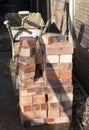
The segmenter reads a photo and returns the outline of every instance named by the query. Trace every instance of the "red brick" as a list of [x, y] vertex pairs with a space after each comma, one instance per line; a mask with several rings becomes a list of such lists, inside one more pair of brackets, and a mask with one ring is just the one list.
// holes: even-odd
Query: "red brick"
[[35, 78], [35, 85], [34, 83], [35, 87], [39, 87], [40, 89], [40, 87], [44, 88], [45, 86], [45, 79], [44, 81], [43, 77], [39, 77], [41, 78]]
[[63, 53], [61, 56], [60, 54], [59, 61], [61, 63], [72, 63], [72, 55], [70, 54], [71, 55], [67, 54], [64, 55]]
[[36, 111], [41, 110], [41, 108], [40, 104], [31, 104], [27, 105], [21, 106], [23, 112]]
[[46, 124], [54, 124], [55, 122], [55, 118], [46, 118], [45, 121]]
[[31, 111], [27, 112], [23, 112], [22, 115], [24, 116], [25, 120], [30, 120], [35, 118], [34, 111]]
[[56, 110], [48, 110], [48, 118], [55, 118], [60, 117], [60, 110], [58, 109], [54, 109]]
[[33, 96], [33, 103], [45, 103], [46, 101], [46, 99], [45, 95], [36, 95], [38, 96]]
[[63, 80], [59, 79], [46, 79], [46, 87], [51, 87], [55, 86], [64, 87], [72, 86], [72, 81], [69, 77], [69, 79], [63, 79], [65, 80], [61, 79]]
[[58, 42], [58, 37], [54, 36], [52, 36], [42, 35], [40, 38], [40, 42], [46, 44], [56, 44], [54, 43]]
[[59, 77], [59, 71], [46, 71], [47, 79], [58, 79]]
[[73, 86], [68, 86], [64, 87], [60, 87], [60, 93], [64, 93], [73, 92]]
[[63, 93], [61, 94], [72, 93], [73, 91], [73, 86], [65, 86], [65, 87], [61, 85], [57, 86], [47, 86], [46, 94], [50, 94], [49, 93], [54, 94], [57, 93], [55, 94]]
[[35, 38], [31, 37], [21, 37], [20, 39], [20, 43], [21, 47], [25, 48], [32, 47], [30, 48], [35, 48], [36, 46], [36, 42]]
[[50, 55], [46, 56], [46, 62], [51, 64], [56, 63], [60, 62], [59, 61], [59, 55]]
[[39, 78], [35, 78], [35, 83], [44, 83], [44, 81], [45, 81], [43, 77]]
[[67, 87], [72, 86], [72, 79], [71, 78], [67, 78], [69, 79], [60, 80], [61, 86], [63, 87]]
[[22, 112], [26, 113], [25, 112], [33, 111], [32, 110], [32, 106], [30, 105], [29, 105], [22, 106], [22, 110], [21, 108]]
[[45, 121], [46, 124], [57, 124], [70, 123], [71, 121], [71, 117], [65, 116], [61, 116], [57, 118], [46, 118]]
[[59, 65], [58, 65], [60, 70], [65, 70], [63, 71], [67, 70], [65, 71], [69, 70], [72, 71], [72, 63], [59, 63]]
[[64, 41], [62, 42], [57, 42], [54, 44], [50, 46], [51, 45], [47, 45], [46, 48], [47, 55], [59, 55], [62, 54], [60, 55], [64, 54], [62, 55], [67, 54], [73, 54], [73, 48], [72, 44], [68, 43], [70, 42]]
[[46, 70], [65, 70], [63, 71], [67, 70], [71, 70], [72, 72], [72, 63], [55, 63], [49, 64], [51, 63], [46, 63]]
[[41, 110], [43, 111], [35, 111], [35, 118], [40, 119], [48, 118], [47, 117], [47, 111], [45, 110]]
[[30, 72], [35, 71], [36, 67], [36, 64], [34, 63], [26, 65], [25, 65], [21, 63], [18, 64], [18, 65], [21, 71], [24, 71], [22, 72], [26, 73]]
[[47, 94], [47, 91], [48, 93], [46, 86], [45, 88], [43, 84], [41, 87], [41, 88], [36, 89], [36, 94], [39, 95], [43, 94]]
[[59, 70], [58, 63], [46, 63], [46, 70]]
[[35, 111], [42, 109], [41, 108], [40, 104], [32, 104], [32, 110]]
[[18, 58], [17, 62], [21, 63], [25, 65], [31, 64], [35, 63], [35, 57], [29, 57], [31, 58], [27, 57], [24, 57], [19, 55]]
[[54, 96], [56, 92], [57, 96], [60, 92], [60, 86], [53, 86], [49, 87], [48, 85], [46, 93], [49, 94], [51, 93], [53, 95], [54, 93]]
[[51, 103], [57, 102], [58, 104], [60, 101], [60, 93], [59, 95], [57, 94], [48, 94], [48, 102]]
[[[66, 55], [71, 54], [73, 53], [73, 49], [72, 51], [71, 47], [68, 47], [66, 48], [62, 46], [63, 47], [59, 46], [50, 46], [52, 47], [47, 46], [46, 49], [46, 54], [49, 55], [59, 55], [68, 54]], [[59, 42], [58, 44], [60, 44]]]
[[22, 104], [24, 105], [20, 104], [21, 111], [24, 112], [35, 111], [33, 112], [38, 111], [38, 112], [41, 111], [46, 111], [47, 109], [47, 103], [41, 103], [43, 104], [36, 103], [38, 104], [29, 103], [31, 104]]
[[59, 55], [59, 50], [58, 46], [53, 46], [55, 47], [50, 46], [46, 46], [46, 55]]
[[61, 84], [61, 83], [59, 79], [46, 79], [46, 87], [47, 87], [60, 86]]
[[29, 88], [28, 90], [27, 88], [27, 93], [31, 95], [37, 94], [36, 93], [36, 88]]
[[35, 71], [31, 72], [25, 73], [19, 69], [19, 76], [21, 81], [22, 81], [26, 80], [30, 78], [34, 78], [35, 76]]
[[21, 105], [31, 104], [32, 102], [32, 96], [19, 96], [19, 101]]
[[47, 103], [43, 103], [39, 105], [41, 105], [41, 110], [44, 111], [42, 110], [47, 110]]
[[24, 48], [20, 47], [19, 50], [19, 55], [25, 57], [29, 57], [29, 58], [35, 55], [36, 50], [34, 49], [36, 48]]
[[71, 118], [67, 116], [60, 116], [59, 118], [55, 118], [55, 125], [57, 123], [61, 123], [59, 124], [64, 123], [70, 123], [71, 122]]
[[57, 102], [49, 103], [48, 101], [48, 110], [52, 110], [59, 109], [59, 103]]
[[21, 89], [20, 87], [19, 92], [20, 96], [31, 96], [36, 94], [36, 89]]
[[30, 86], [34, 84], [34, 78], [30, 78], [25, 80], [20, 80], [19, 83], [23, 86]]
[[60, 74], [60, 79], [67, 79], [72, 78], [72, 71], [70, 70], [62, 71], [64, 70], [60, 71], [59, 76]]
[[33, 85], [25, 87], [26, 86], [21, 87], [23, 86], [20, 87], [21, 94], [24, 95], [35, 95], [33, 94], [37, 95], [46, 94], [47, 92], [47, 88], [45, 87], [45, 83], [43, 82], [44, 83], [40, 82], [42, 83], [36, 82], [38, 83], [34, 83]]

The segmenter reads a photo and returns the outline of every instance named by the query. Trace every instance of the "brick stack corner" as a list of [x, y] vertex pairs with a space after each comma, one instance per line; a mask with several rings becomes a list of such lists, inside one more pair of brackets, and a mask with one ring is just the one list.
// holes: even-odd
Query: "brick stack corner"
[[47, 101], [48, 107], [47, 112], [47, 116], [46, 120], [45, 120], [47, 124], [67, 123], [71, 122], [72, 118], [72, 112], [73, 94], [72, 76], [72, 60], [73, 48], [72, 44], [71, 44], [67, 41], [58, 41], [58, 37], [55, 36], [55, 37], [44, 35], [41, 37], [41, 41], [45, 46], [45, 57], [46, 57], [44, 70], [45, 72], [45, 76], [46, 86], [48, 90], [49, 91], [47, 95], [48, 99]]

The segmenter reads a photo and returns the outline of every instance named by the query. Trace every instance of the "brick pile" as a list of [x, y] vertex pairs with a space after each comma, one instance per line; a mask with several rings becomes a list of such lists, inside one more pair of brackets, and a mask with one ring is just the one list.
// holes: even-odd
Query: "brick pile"
[[27, 38], [29, 37], [22, 37], [20, 41], [20, 46], [19, 50], [18, 63], [17, 62], [18, 68], [18, 76], [20, 85], [25, 86], [29, 86], [34, 84], [35, 70], [36, 67], [34, 66], [36, 66], [35, 61], [36, 45], [36, 41], [33, 37]]
[[22, 37], [20, 41], [20, 45], [19, 54], [17, 62], [17, 71], [19, 86], [19, 104], [20, 110], [21, 122], [22, 122], [24, 126], [32, 126], [40, 124], [44, 124], [44, 119], [47, 118], [47, 110], [46, 95], [46, 91], [47, 91], [45, 86], [45, 82], [42, 76], [43, 75], [44, 63], [43, 65], [44, 57], [39, 42], [37, 43], [36, 39], [32, 37]]
[[71, 44], [70, 44], [66, 41], [62, 42], [58, 42], [58, 38], [57, 37], [53, 37], [45, 36], [43, 35], [40, 40], [41, 44], [37, 44], [36, 40], [35, 39], [31, 37], [27, 38], [22, 38], [20, 42], [20, 50], [17, 65], [18, 63], [18, 70], [19, 90], [19, 98], [20, 114], [22, 123], [26, 126], [33, 126], [47, 124], [65, 123], [69, 123], [71, 121], [72, 115], [73, 90], [72, 81], [72, 58], [73, 48]]
[[45, 76], [46, 86], [48, 91], [47, 96], [47, 102], [48, 106], [47, 111], [47, 117], [45, 120], [46, 123], [49, 124], [63, 123], [67, 123], [71, 121], [72, 117], [72, 111], [73, 93], [72, 76], [72, 62], [73, 46], [67, 41], [58, 42], [58, 37], [53, 36], [55, 37], [44, 35], [41, 38], [41, 42], [45, 44], [45, 53], [46, 57], [45, 64]]

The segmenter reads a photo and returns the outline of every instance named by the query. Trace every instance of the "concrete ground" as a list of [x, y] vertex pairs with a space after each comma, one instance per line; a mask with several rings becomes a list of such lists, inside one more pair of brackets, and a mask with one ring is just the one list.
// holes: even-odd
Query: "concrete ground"
[[5, 26], [3, 31], [3, 28], [1, 28], [0, 33], [0, 130], [50, 130], [48, 129], [55, 130], [69, 130], [69, 126], [68, 124], [60, 125], [59, 124], [55, 125], [48, 125], [33, 127], [27, 128], [23, 128], [21, 124], [19, 112], [19, 107], [18, 102], [19, 104], [18, 96], [18, 92], [15, 88], [15, 73], [16, 67], [15, 62], [12, 61], [11, 56], [11, 51], [10, 46], [11, 48], [10, 38], [9, 40], [7, 32], [5, 28]]

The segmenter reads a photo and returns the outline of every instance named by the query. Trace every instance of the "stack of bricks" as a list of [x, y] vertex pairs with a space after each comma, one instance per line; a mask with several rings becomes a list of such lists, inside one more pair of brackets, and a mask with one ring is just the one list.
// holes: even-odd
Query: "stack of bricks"
[[22, 124], [26, 127], [31, 126], [42, 125], [46, 122], [44, 122], [45, 118], [47, 118], [47, 109], [46, 94], [46, 90], [47, 92], [45, 85], [45, 83], [42, 77], [38, 78], [35, 78], [35, 80], [34, 85], [27, 87], [29, 88], [24, 89], [20, 89], [19, 96], [20, 94], [19, 98], [20, 110], [21, 110], [20, 112]]
[[20, 45], [20, 50], [18, 60], [18, 70], [19, 90], [19, 102], [20, 110], [21, 122], [22, 122], [24, 126], [32, 126], [48, 124], [53, 124], [68, 123], [71, 121], [72, 113], [73, 92], [72, 79], [72, 59], [73, 47], [70, 43], [66, 42], [68, 41], [58, 42], [58, 37], [42, 35], [40, 39], [40, 44], [36, 42], [36, 40], [35, 39], [31, 37], [27, 38], [21, 38]]
[[20, 85], [25, 86], [29, 86], [34, 84], [35, 70], [36, 66], [35, 63], [35, 59], [36, 45], [36, 40], [32, 37], [28, 38], [30, 37], [22, 37], [20, 41], [20, 46], [19, 50], [18, 63], [17, 62], [18, 68], [18, 76]]
[[47, 117], [45, 120], [45, 122], [46, 124], [67, 123], [71, 122], [72, 116], [72, 112], [73, 94], [72, 76], [72, 62], [73, 46], [67, 41], [63, 41], [59, 42], [58, 39], [58, 37], [52, 36], [43, 35], [40, 40], [45, 46], [45, 58], [46, 56], [45, 65], [45, 73], [44, 77], [46, 82], [47, 92], [47, 107], [48, 105], [47, 112]]
[[39, 43], [37, 43], [36, 39], [32, 37], [23, 37], [25, 38], [21, 38], [20, 43], [20, 49], [17, 64], [18, 73], [19, 89], [19, 103], [20, 111], [21, 121], [23, 125], [27, 127], [30, 126], [45, 124], [44, 123], [45, 118], [47, 118], [47, 110], [46, 95], [47, 91], [46, 87], [45, 82], [42, 76], [42, 72], [44, 67], [43, 63], [44, 59], [43, 61], [44, 58], [41, 47]]

